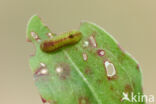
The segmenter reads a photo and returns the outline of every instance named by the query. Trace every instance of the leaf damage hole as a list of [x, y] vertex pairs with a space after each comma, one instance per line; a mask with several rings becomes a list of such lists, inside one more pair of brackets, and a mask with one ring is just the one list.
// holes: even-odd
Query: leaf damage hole
[[94, 35], [91, 35], [89, 38], [89, 42], [92, 47], [96, 48], [97, 46], [97, 45]]
[[99, 49], [98, 51], [97, 49], [97, 54], [100, 56], [104, 56], [105, 55], [105, 51], [101, 49]]
[[88, 57], [86, 53], [83, 53], [83, 60], [86, 61], [87, 61]]
[[104, 64], [106, 69], [107, 75], [110, 79], [111, 78], [116, 75], [116, 70], [113, 64], [108, 61], [105, 61]]
[[31, 34], [31, 35], [36, 41], [40, 42], [41, 41], [37, 33], [36, 33], [32, 31]]

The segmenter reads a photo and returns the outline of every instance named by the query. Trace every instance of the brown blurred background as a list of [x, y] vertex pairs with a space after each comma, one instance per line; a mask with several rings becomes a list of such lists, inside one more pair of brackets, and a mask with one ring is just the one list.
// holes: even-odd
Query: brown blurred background
[[88, 20], [96, 23], [104, 28], [116, 38], [123, 48], [124, 48], [136, 58], [139, 62], [142, 68], [144, 85], [144, 90], [145, 94], [151, 94], [156, 96], [156, 71], [155, 67], [156, 51], [156, 0], [0, 0], [0, 48], [0, 61], [1, 65], [0, 72], [0, 104], [42, 104], [36, 88], [33, 82], [32, 77], [31, 71], [28, 64], [29, 55], [34, 51], [32, 44], [26, 42], [25, 35], [26, 37], [26, 25], [29, 19], [32, 15], [37, 14], [42, 18], [44, 23], [46, 23], [53, 32], [61, 32], [79, 28], [80, 22], [82, 20]]

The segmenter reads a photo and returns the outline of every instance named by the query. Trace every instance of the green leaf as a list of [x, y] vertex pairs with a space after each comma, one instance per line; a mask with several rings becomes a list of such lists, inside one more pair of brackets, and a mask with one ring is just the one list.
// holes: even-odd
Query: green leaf
[[[133, 104], [130, 101], [122, 100], [123, 96], [123, 92], [128, 94], [131, 101], [131, 94], [138, 95], [138, 93], [142, 96], [142, 81], [141, 72], [139, 67], [135, 60], [131, 58], [129, 54], [122, 50], [118, 43], [106, 32], [101, 28], [93, 23], [87, 22], [82, 23], [80, 27], [80, 31], [83, 35], [81, 40], [78, 43], [60, 48], [56, 51], [49, 53], [43, 52], [40, 48], [40, 43], [45, 40], [57, 35], [54, 34], [43, 24], [38, 16], [33, 16], [30, 21], [27, 28], [27, 36], [28, 40], [32, 41], [36, 48], [36, 54], [30, 58], [30, 66], [32, 70], [35, 83], [38, 89], [44, 103], [55, 104]], [[144, 102], [134, 102], [137, 104], [144, 104]], [[135, 98], [137, 99], [140, 97], [138, 96]]]

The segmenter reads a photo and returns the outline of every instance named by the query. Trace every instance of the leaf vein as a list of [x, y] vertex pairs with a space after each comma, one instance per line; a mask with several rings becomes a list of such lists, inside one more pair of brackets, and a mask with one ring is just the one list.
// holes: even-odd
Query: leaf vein
[[69, 60], [72, 64], [78, 73], [86, 84], [95, 98], [97, 100], [98, 104], [102, 104], [101, 100], [99, 100], [99, 98], [94, 89], [88, 81], [83, 74], [79, 69], [76, 64], [75, 64], [71, 58], [65, 50], [63, 50], [63, 51], [68, 58]]

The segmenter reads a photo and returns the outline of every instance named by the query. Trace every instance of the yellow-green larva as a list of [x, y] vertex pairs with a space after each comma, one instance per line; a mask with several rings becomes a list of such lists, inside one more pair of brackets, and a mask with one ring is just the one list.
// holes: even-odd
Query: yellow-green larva
[[74, 30], [74, 31], [67, 32], [60, 35], [56, 36], [51, 39], [45, 40], [42, 42], [41, 41], [40, 48], [45, 52], [51, 52], [56, 50], [64, 46], [76, 43], [81, 39], [82, 35], [80, 31], [78, 31]]

